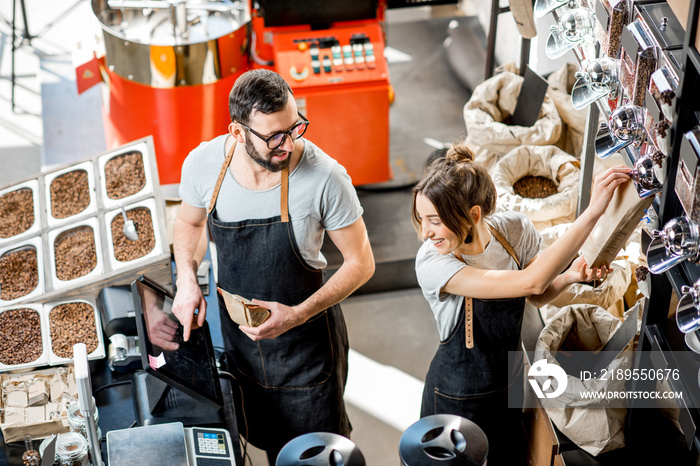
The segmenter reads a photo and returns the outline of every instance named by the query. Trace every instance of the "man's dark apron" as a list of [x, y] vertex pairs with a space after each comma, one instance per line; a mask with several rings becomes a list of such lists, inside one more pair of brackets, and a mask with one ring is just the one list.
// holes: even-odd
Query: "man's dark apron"
[[[254, 446], [268, 451], [271, 462], [286, 442], [303, 433], [325, 431], [349, 436], [350, 428], [343, 401], [343, 394], [347, 376], [348, 339], [345, 322], [338, 304], [314, 316], [305, 323], [288, 331], [274, 339], [255, 342], [245, 335], [229, 317], [223, 298], [219, 295], [222, 332], [230, 370], [234, 372], [242, 388], [242, 408], [238, 406], [237, 418], [240, 430]], [[288, 169], [282, 170], [281, 191], [281, 216], [235, 222], [223, 222], [217, 219], [215, 207], [220, 185], [228, 170], [233, 152], [233, 147], [226, 156], [208, 211], [208, 226], [218, 254], [218, 287], [247, 298], [278, 302], [290, 306], [301, 303], [320, 288], [324, 281], [322, 271], [310, 267], [304, 260], [297, 245], [288, 212]]]
[[[508, 351], [518, 351], [525, 302], [523, 298], [488, 300], [466, 298], [457, 324], [447, 339], [441, 342], [427, 374], [422, 400], [421, 417], [436, 414], [454, 414], [470, 419], [483, 429], [489, 440], [489, 464], [515, 464], [508, 461], [499, 461], [497, 454], [512, 451], [512, 430], [518, 427], [520, 410], [507, 408], [509, 383], [514, 380], [513, 368], [509, 368]], [[489, 225], [493, 235], [511, 255], [520, 269], [520, 264], [512, 248], [499, 232]]]

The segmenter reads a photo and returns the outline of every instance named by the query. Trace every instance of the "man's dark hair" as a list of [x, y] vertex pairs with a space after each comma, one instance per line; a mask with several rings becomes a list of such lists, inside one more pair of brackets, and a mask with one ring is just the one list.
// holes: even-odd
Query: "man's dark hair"
[[288, 94], [293, 92], [287, 82], [278, 74], [272, 71], [264, 69], [246, 71], [235, 82], [229, 96], [229, 110], [232, 122], [238, 122], [248, 126], [251, 114], [255, 110], [267, 114], [274, 113], [283, 109], [288, 100]]

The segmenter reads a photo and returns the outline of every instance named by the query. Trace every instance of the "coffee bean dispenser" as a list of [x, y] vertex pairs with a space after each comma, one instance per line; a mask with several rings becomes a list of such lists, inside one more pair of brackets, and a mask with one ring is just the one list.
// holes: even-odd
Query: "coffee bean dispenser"
[[630, 14], [631, 6], [627, 0], [614, 0], [610, 1], [604, 0], [598, 0], [595, 6], [595, 10], [597, 21], [601, 28], [603, 37], [601, 42], [603, 51], [607, 57], [616, 59], [620, 58], [621, 40], [622, 29], [627, 25]]
[[574, 85], [571, 94], [572, 105], [575, 109], [579, 110], [584, 108], [596, 101], [605, 97], [615, 100], [620, 92], [619, 71], [620, 64], [618, 60], [604, 57], [591, 61], [583, 68], [576, 73], [577, 80]]
[[641, 107], [630, 105], [627, 105], [616, 108], [611, 114], [607, 123], [601, 123], [596, 135], [595, 144], [595, 150], [596, 154], [599, 158], [604, 159], [628, 146], [640, 147], [646, 138], [646, 132], [644, 124], [645, 110]]
[[659, 274], [686, 260], [696, 263], [700, 260], [700, 224], [684, 216], [674, 218], [667, 222], [661, 230], [653, 230], [652, 235], [652, 240], [647, 250], [647, 260], [651, 273]]
[[551, 26], [551, 30], [546, 43], [545, 50], [546, 55], [550, 58], [556, 58], [561, 56], [578, 46], [589, 47], [595, 42], [594, 27], [594, 13], [592, 9], [580, 7], [566, 10], [560, 17], [557, 25]]
[[640, 198], [644, 198], [652, 196], [661, 191], [663, 187], [663, 185], [656, 175], [654, 167], [655, 162], [650, 155], [644, 155], [637, 159], [633, 169], [630, 173], [630, 176], [633, 180]]
[[674, 188], [680, 202], [687, 215], [696, 222], [700, 222], [700, 188], [697, 183], [700, 183], [700, 176], [698, 162], [700, 158], [700, 125], [683, 135], [680, 147], [680, 154]]
[[41, 217], [39, 183], [38, 179], [32, 179], [0, 190], [0, 247], [35, 234], [39, 232], [42, 224]]
[[59, 289], [81, 282], [91, 281], [103, 274], [104, 270], [101, 239], [99, 223], [97, 217], [91, 217], [83, 221], [49, 231], [48, 236], [48, 242], [50, 254], [50, 265], [52, 285], [53, 289]]
[[44, 251], [41, 237], [33, 237], [0, 249], [0, 307], [33, 299], [43, 294], [45, 290], [44, 269]]
[[623, 30], [621, 40], [622, 44], [621, 61], [621, 79], [624, 91], [632, 105], [643, 106], [650, 77], [657, 67], [659, 51], [656, 44], [642, 19], [636, 19]]
[[94, 215], [97, 211], [94, 165], [92, 161], [88, 161], [45, 174], [44, 179], [46, 201], [47, 221], [49, 228], [75, 221], [89, 215]]
[[536, 18], [540, 18], [544, 17], [548, 13], [567, 4], [572, 5], [570, 4], [574, 3], [569, 0], [535, 0], [534, 7], [534, 15]]

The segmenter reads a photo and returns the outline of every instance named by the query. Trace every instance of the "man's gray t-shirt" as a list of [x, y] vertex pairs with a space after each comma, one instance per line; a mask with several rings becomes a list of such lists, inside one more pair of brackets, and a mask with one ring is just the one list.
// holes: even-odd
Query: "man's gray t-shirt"
[[[499, 241], [493, 237], [482, 253], [475, 255], [461, 255], [465, 262], [459, 260], [452, 254], [440, 255], [431, 240], [426, 240], [418, 251], [416, 259], [416, 272], [419, 285], [435, 316], [441, 341], [447, 339], [457, 323], [464, 300], [463, 296], [440, 292], [446, 283], [459, 271], [468, 265], [479, 269], [502, 270], [517, 270], [517, 265]], [[530, 220], [525, 214], [510, 211], [493, 214], [485, 220], [502, 234], [513, 248], [522, 266], [531, 261], [539, 252], [542, 239]]]
[[[324, 268], [327, 262], [321, 251], [325, 230], [333, 231], [351, 225], [362, 216], [363, 210], [349, 176], [341, 165], [308, 140], [303, 139], [304, 149], [301, 159], [289, 176], [289, 212], [295, 237], [303, 257], [311, 267]], [[202, 208], [208, 207], [218, 176], [225, 158], [225, 143], [228, 135], [222, 135], [210, 141], [202, 143], [189, 154], [183, 164], [179, 195], [182, 200], [193, 207]], [[221, 187], [216, 205], [217, 219], [227, 222], [269, 218], [280, 215], [280, 185], [261, 191], [248, 190], [239, 184], [228, 169]]]

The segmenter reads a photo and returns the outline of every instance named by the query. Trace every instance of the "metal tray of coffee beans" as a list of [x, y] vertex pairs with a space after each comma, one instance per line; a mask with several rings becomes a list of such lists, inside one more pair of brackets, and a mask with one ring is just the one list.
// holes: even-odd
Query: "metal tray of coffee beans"
[[151, 175], [154, 168], [151, 164], [151, 159], [148, 145], [144, 141], [99, 157], [97, 162], [100, 181], [100, 195], [102, 203], [105, 209], [112, 209], [135, 201], [139, 199], [152, 194], [154, 187], [154, 182]]
[[47, 365], [49, 361], [49, 346], [45, 324], [43, 305], [39, 304], [25, 304], [0, 309], [0, 372], [19, 370]]
[[79, 281], [93, 280], [103, 274], [104, 267], [102, 253], [100, 229], [98, 219], [93, 217], [80, 222], [49, 231], [48, 236], [48, 247], [50, 255], [50, 264], [52, 285], [53, 289], [58, 289], [63, 287], [75, 285]]
[[42, 226], [41, 217], [39, 183], [38, 179], [32, 179], [0, 190], [0, 247], [38, 233]]
[[87, 161], [68, 167], [44, 174], [47, 221], [49, 228], [75, 221], [87, 215], [94, 214], [97, 210], [94, 165], [92, 161]]
[[105, 349], [100, 316], [94, 301], [85, 299], [72, 299], [63, 301], [44, 304], [44, 319], [49, 351], [49, 365], [61, 365], [73, 361], [73, 345], [77, 343], [85, 343], [88, 351], [88, 360], [105, 358]]
[[126, 267], [133, 267], [134, 263], [142, 262], [166, 253], [165, 244], [160, 240], [163, 226], [157, 220], [155, 199], [148, 199], [124, 207], [128, 220], [134, 220], [139, 239], [135, 241], [127, 239], [123, 232], [124, 220], [120, 209], [110, 211], [105, 214], [105, 226], [107, 233], [110, 260], [112, 269], [115, 270]]
[[34, 237], [8, 246], [0, 250], [0, 306], [7, 306], [21, 301], [25, 301], [42, 294], [45, 290], [43, 255], [43, 246], [41, 237]]

